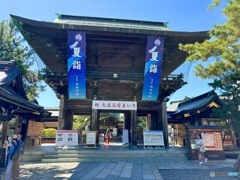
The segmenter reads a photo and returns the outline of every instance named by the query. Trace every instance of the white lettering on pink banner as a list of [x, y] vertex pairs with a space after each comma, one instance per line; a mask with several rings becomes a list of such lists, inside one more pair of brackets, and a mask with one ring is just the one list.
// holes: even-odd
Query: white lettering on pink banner
[[92, 109], [100, 109], [117, 110], [137, 110], [137, 102], [135, 101], [99, 101], [95, 100], [93, 101], [92, 102]]

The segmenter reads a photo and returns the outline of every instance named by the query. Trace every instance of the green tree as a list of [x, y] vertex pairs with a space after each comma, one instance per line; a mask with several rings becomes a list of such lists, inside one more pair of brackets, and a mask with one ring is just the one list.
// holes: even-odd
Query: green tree
[[[201, 78], [213, 78], [221, 76], [224, 73], [234, 71], [240, 71], [240, 64], [239, 60], [240, 50], [240, 43], [239, 39], [240, 35], [240, 0], [226, 0], [227, 3], [222, 12], [228, 20], [226, 22], [220, 25], [214, 25], [213, 30], [210, 30], [209, 33], [210, 39], [206, 40], [202, 43], [197, 42], [193, 44], [180, 44], [179, 47], [181, 50], [186, 51], [189, 55], [186, 61], [197, 61], [201, 63], [196, 66], [195, 74]], [[208, 7], [211, 8], [218, 6], [221, 0], [214, 0], [212, 4]], [[212, 63], [206, 65], [205, 62]]]
[[18, 68], [20, 68], [22, 72], [23, 78], [24, 88], [26, 93], [29, 100], [35, 100], [36, 97], [38, 97], [39, 93], [45, 90], [45, 85], [43, 85], [41, 79], [37, 70], [33, 70], [31, 69], [34, 63], [34, 51], [28, 46], [12, 21], [13, 20], [3, 20], [0, 24], [0, 61], [8, 61], [15, 60], [17, 64]]
[[82, 116], [78, 115], [76, 115], [74, 116], [73, 129], [75, 130], [79, 129], [81, 130], [85, 130], [85, 126], [88, 124], [90, 124], [90, 116], [88, 115], [80, 115]]
[[57, 130], [53, 128], [46, 128], [48, 129], [44, 129], [43, 132], [43, 138], [56, 138], [56, 134]]
[[[219, 111], [215, 111], [221, 118], [224, 123], [223, 129], [224, 128], [230, 131], [233, 130], [238, 133], [240, 124], [239, 115], [239, 99], [240, 65], [240, 23], [240, 0], [213, 0], [212, 4], [210, 4], [209, 9], [217, 7], [222, 3], [225, 3], [222, 12], [226, 18], [226, 22], [220, 25], [214, 25], [213, 29], [209, 31], [209, 35], [210, 39], [206, 40], [202, 43], [197, 42], [193, 44], [180, 44], [179, 49], [184, 51], [189, 54], [187, 61], [198, 61], [200, 65], [196, 65], [195, 74], [201, 78], [212, 78], [214, 82], [209, 84], [215, 89], [219, 89], [222, 94], [226, 99], [222, 101], [224, 102], [222, 109]], [[240, 168], [240, 154], [236, 163], [233, 170], [239, 172]]]
[[138, 116], [137, 119], [138, 129], [141, 130], [146, 130], [146, 116]]
[[222, 128], [226, 131], [231, 135], [233, 130], [234, 131], [239, 134], [240, 132], [240, 115], [238, 107], [240, 104], [240, 80], [239, 82], [240, 76], [240, 72], [232, 72], [230, 73], [226, 73], [218, 78], [214, 79], [214, 82], [209, 84], [212, 86], [212, 87], [219, 90], [221, 94], [221, 98], [223, 102], [222, 108], [220, 109], [214, 109], [214, 113], [219, 117], [221, 118], [222, 122]]

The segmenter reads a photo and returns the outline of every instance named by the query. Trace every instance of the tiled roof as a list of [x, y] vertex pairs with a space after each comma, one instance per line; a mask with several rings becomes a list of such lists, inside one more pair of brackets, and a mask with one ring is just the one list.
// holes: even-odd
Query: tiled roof
[[18, 112], [22, 110], [30, 112], [37, 113], [41, 114], [45, 112], [45, 111], [42, 106], [28, 100], [26, 96], [25, 92], [23, 88], [21, 71], [20, 69], [16, 67], [16, 65], [15, 61], [0, 61], [0, 76], [1, 74], [0, 83], [0, 101], [2, 105], [5, 104], [11, 105], [15, 107], [18, 111]]
[[56, 18], [55, 23], [69, 24], [87, 26], [96, 26], [103, 27], [120, 28], [133, 29], [150, 30], [154, 30], [169, 31], [171, 30], [167, 27], [167, 23], [165, 22], [154, 22], [135, 20], [116, 19], [110, 18], [91, 17], [77, 16], [67, 15], [59, 14], [57, 20]]
[[220, 105], [221, 105], [221, 101], [218, 96], [215, 92], [216, 91], [211, 91], [196, 97], [184, 102], [180, 103], [178, 107], [171, 115], [172, 116], [176, 115], [189, 113], [193, 112], [197, 112], [195, 111], [199, 110], [204, 107], [207, 107], [208, 104], [214, 101], [215, 101]]

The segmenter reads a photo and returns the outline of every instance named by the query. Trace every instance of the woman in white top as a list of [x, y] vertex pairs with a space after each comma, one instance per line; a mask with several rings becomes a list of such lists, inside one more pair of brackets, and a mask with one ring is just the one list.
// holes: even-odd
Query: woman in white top
[[196, 149], [198, 152], [198, 156], [199, 164], [204, 164], [202, 163], [207, 162], [207, 158], [205, 158], [205, 149], [204, 140], [203, 142], [201, 134], [198, 134], [198, 138], [196, 142]]

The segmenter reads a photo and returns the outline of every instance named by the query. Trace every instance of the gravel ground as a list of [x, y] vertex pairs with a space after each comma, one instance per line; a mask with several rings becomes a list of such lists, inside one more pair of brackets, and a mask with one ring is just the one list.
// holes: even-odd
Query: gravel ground
[[232, 168], [217, 168], [217, 169], [210, 170], [212, 169], [175, 169], [163, 170], [159, 170], [160, 173], [164, 180], [228, 180], [235, 179], [233, 180], [240, 179], [240, 178], [236, 177], [219, 176], [211, 177], [210, 174], [211, 171], [218, 172], [219, 172], [220, 176], [221, 174], [225, 174], [227, 172], [232, 172]]

